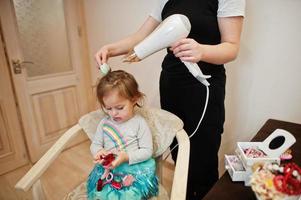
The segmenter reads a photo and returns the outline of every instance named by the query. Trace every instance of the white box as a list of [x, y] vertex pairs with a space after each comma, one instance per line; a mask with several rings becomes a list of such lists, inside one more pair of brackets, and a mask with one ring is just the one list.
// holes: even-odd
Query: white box
[[242, 163], [240, 159], [235, 155], [225, 155], [225, 167], [227, 170], [233, 182], [234, 181], [245, 181], [246, 177], [248, 176], [247, 172]]
[[[276, 163], [280, 164], [280, 155], [282, 154], [293, 145], [296, 141], [295, 137], [293, 135], [286, 131], [282, 129], [276, 129], [273, 133], [268, 136], [263, 142], [237, 142], [237, 147], [236, 152], [238, 156], [241, 160], [245, 168], [251, 168], [254, 164], [259, 162], [262, 163], [270, 162], [271, 163]], [[253, 147], [263, 152], [266, 156], [264, 157], [255, 158], [247, 157], [244, 151], [246, 149], [251, 147]]]
[[[252, 173], [252, 167], [256, 162], [264, 163], [268, 162], [272, 163], [276, 163], [280, 164], [280, 155], [292, 146], [296, 141], [295, 137], [288, 132], [282, 129], [277, 129], [272, 133], [262, 142], [237, 142], [237, 148], [235, 151], [237, 155], [225, 155], [225, 166], [233, 182], [234, 181], [244, 181], [246, 186], [249, 186], [250, 176]], [[258, 149], [263, 152], [267, 156], [258, 158], [251, 158], [246, 156], [243, 149], [254, 147]], [[243, 166], [244, 170], [236, 169], [241, 167], [234, 166], [233, 162], [230, 161], [235, 159], [238, 164]], [[274, 144], [278, 142], [276, 141], [280, 141], [280, 145], [276, 146], [276, 148]]]

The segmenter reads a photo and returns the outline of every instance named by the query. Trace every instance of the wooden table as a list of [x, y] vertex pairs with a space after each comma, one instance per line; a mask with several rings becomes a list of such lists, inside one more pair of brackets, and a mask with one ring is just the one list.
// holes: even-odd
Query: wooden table
[[[253, 192], [250, 187], [246, 187], [243, 182], [232, 182], [227, 170], [223, 175], [208, 193], [203, 199], [204, 200], [255, 200], [256, 198]], [[293, 134], [296, 139], [296, 143], [291, 147], [293, 156], [293, 160], [291, 160], [301, 166], [301, 124], [298, 124], [287, 122], [271, 119], [269, 119], [258, 132], [254, 138], [250, 141], [262, 141], [266, 138], [276, 129], [280, 128], [288, 131]]]

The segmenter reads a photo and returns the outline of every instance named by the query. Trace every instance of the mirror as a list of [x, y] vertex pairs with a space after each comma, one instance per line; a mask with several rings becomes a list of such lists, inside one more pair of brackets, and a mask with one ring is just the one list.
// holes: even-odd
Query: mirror
[[269, 148], [273, 150], [278, 148], [282, 146], [283, 145], [285, 141], [285, 137], [283, 136], [278, 136], [276, 137], [272, 140], [271, 141], [269, 144]]

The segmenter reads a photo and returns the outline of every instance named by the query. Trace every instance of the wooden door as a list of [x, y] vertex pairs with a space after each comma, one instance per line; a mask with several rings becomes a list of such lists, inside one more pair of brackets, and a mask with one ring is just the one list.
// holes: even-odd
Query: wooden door
[[21, 125], [18, 116], [17, 108], [10, 77], [9, 72], [8, 60], [6, 58], [4, 46], [3, 41], [3, 36], [1, 33], [1, 26], [0, 29], [0, 175], [8, 171], [19, 167], [29, 162], [28, 160], [22, 133]]
[[[92, 90], [90, 86], [90, 77], [88, 61], [87, 44], [85, 34], [81, 0], [57, 0], [59, 1], [45, 0], [41, 1], [37, 0], [0, 0], [0, 15], [4, 38], [7, 48], [7, 55], [9, 59], [10, 68], [18, 102], [24, 129], [25, 138], [31, 161], [35, 163], [45, 152], [61, 135], [65, 131], [70, 127], [77, 123], [80, 116], [91, 110]], [[74, 142], [77, 143], [87, 138], [83, 137]]]

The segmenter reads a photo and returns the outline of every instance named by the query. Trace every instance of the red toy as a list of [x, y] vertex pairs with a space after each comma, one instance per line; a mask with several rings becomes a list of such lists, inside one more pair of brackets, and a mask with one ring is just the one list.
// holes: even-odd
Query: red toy
[[104, 167], [105, 168], [109, 167], [112, 162], [115, 158], [114, 154], [111, 153], [105, 156], [101, 156], [101, 159], [105, 160], [104, 161], [102, 164]]

